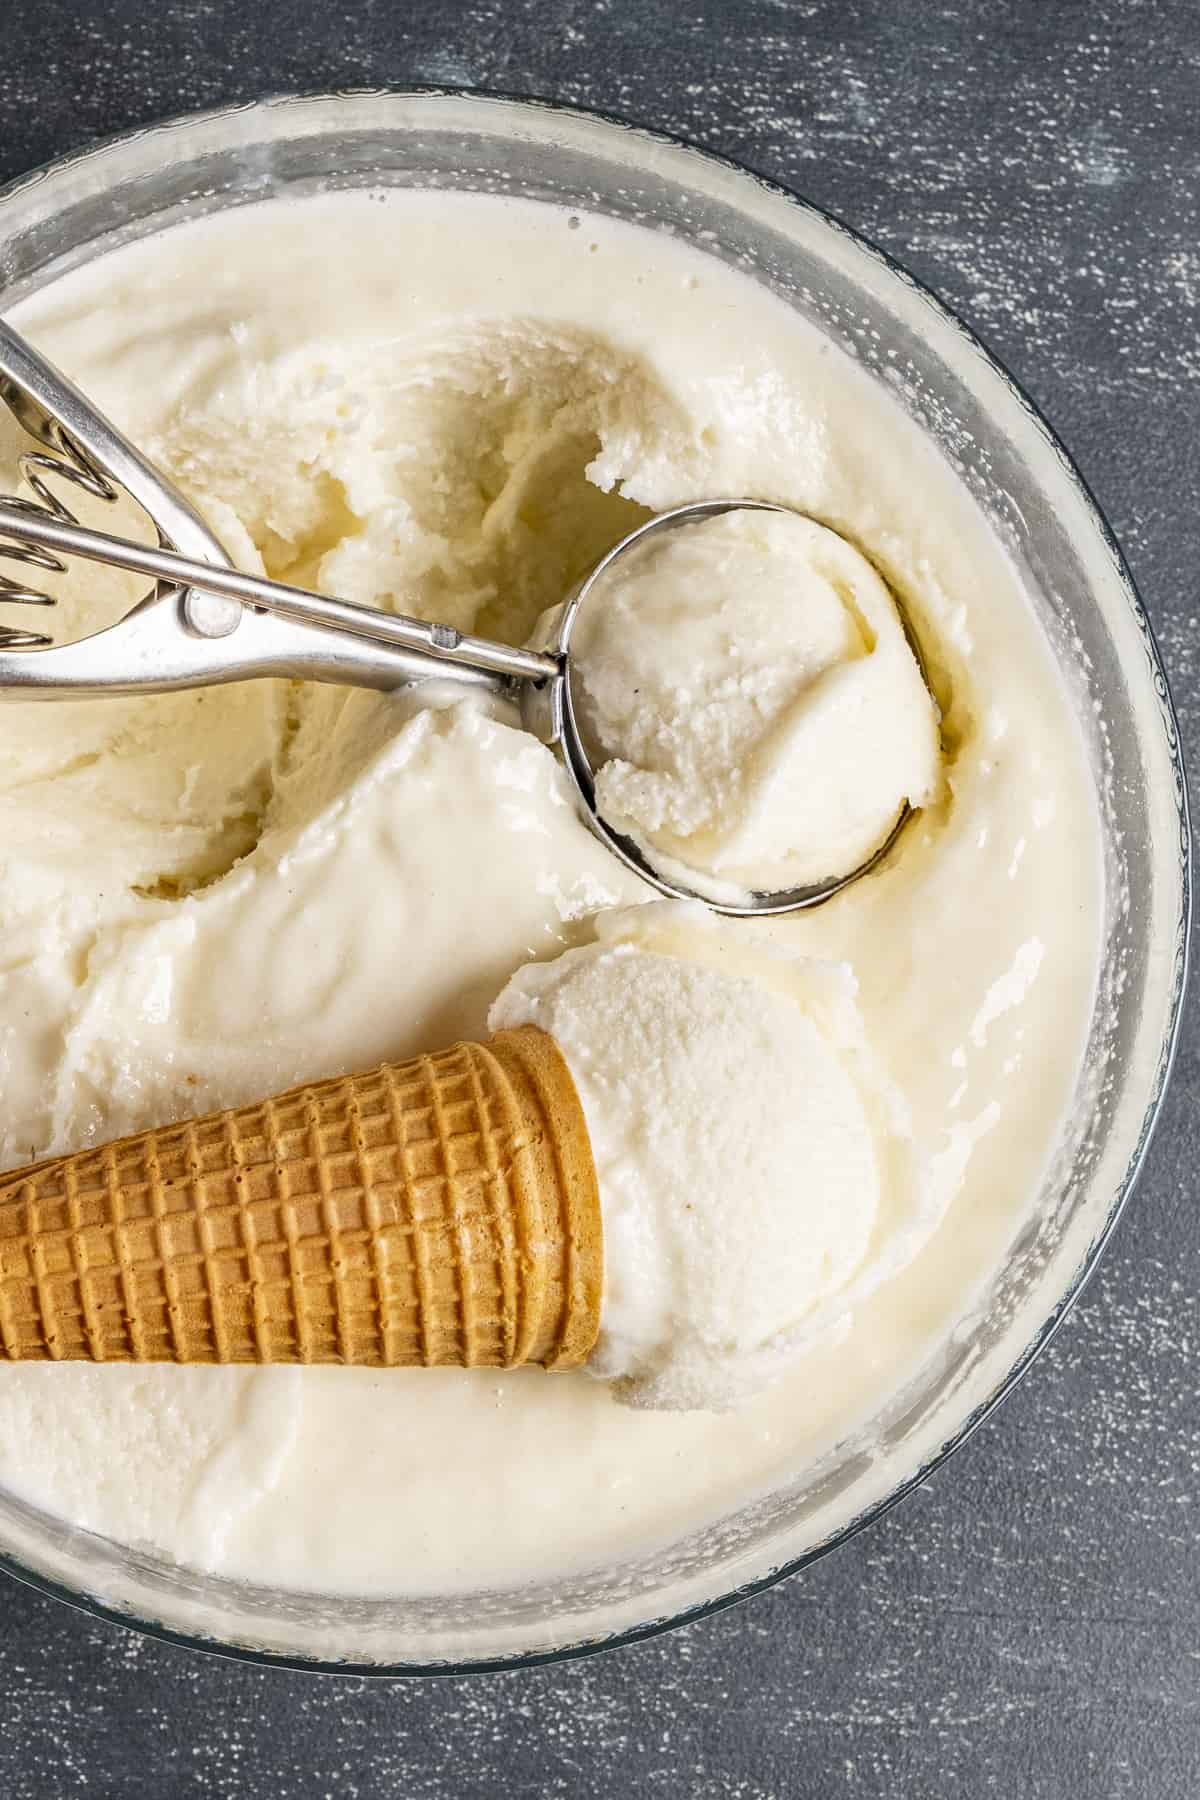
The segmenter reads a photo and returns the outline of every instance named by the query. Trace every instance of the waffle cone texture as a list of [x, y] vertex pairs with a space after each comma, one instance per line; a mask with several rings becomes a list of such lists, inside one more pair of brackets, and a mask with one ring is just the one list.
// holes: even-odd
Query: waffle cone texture
[[599, 1194], [584, 1114], [567, 1066], [552, 1037], [524, 1027], [406, 1062], [303, 1086], [270, 1100], [151, 1131], [0, 1176], [0, 1360], [345, 1364], [372, 1366], [569, 1367], [585, 1362], [598, 1334], [604, 1268]]

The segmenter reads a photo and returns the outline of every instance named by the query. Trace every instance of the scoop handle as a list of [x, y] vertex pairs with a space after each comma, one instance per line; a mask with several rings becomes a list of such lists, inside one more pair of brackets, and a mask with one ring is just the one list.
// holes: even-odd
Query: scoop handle
[[430, 674], [452, 675], [460, 670], [507, 679], [552, 680], [560, 666], [554, 656], [459, 632], [450, 626], [360, 605], [226, 567], [220, 567], [155, 546], [37, 515], [11, 502], [0, 502], [0, 537], [60, 556], [75, 557], [150, 576], [178, 587], [230, 599], [292, 621], [418, 654], [425, 659]]

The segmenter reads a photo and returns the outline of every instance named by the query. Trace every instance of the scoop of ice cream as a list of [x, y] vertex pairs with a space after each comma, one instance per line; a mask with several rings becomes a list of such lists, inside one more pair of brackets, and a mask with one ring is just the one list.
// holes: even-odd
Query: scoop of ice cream
[[[734, 945], [728, 928], [690, 917], [694, 909], [651, 906], [597, 920], [597, 942], [517, 972], [491, 1010], [492, 1030], [532, 1022], [552, 1034], [566, 1057], [583, 1103], [599, 1179], [605, 1238], [605, 1294], [600, 1338], [589, 1365], [593, 1373], [618, 1381], [620, 1397], [644, 1406], [718, 1409], [733, 1405], [777, 1375], [804, 1346], [839, 1327], [854, 1302], [912, 1251], [920, 1219], [905, 1111], [866, 1049], [848, 968]], [[689, 915], [682, 944], [677, 929], [680, 912]]]
[[599, 761], [596, 791], [600, 813], [668, 870], [679, 864], [694, 877], [687, 885], [714, 896], [813, 884], [853, 872], [886, 840], [906, 802], [917, 807], [935, 798], [940, 782], [938, 718], [893, 599], [870, 563], [840, 535], [796, 514], [738, 511], [654, 535], [619, 559], [579, 615], [572, 647], [581, 719]]

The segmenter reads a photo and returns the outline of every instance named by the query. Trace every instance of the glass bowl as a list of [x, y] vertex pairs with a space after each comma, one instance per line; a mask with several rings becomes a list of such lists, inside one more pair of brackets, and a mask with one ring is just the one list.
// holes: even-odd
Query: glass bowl
[[981, 1308], [873, 1423], [873, 1449], [852, 1441], [764, 1499], [661, 1551], [578, 1576], [466, 1597], [350, 1599], [284, 1592], [206, 1575], [77, 1529], [0, 1492], [0, 1565], [58, 1595], [128, 1624], [198, 1646], [296, 1666], [406, 1673], [492, 1668], [571, 1655], [650, 1633], [728, 1603], [802, 1567], [889, 1507], [956, 1447], [1019, 1378], [1086, 1280], [1137, 1174], [1168, 1076], [1183, 993], [1190, 898], [1187, 799], [1174, 714], [1154, 641], [1118, 547], [1068, 456], [1026, 397], [961, 323], [901, 269], [834, 219], [735, 166], [652, 133], [571, 110], [499, 97], [431, 92], [363, 93], [272, 100], [160, 125], [52, 165], [0, 193], [0, 296], [6, 305], [101, 250], [187, 218], [283, 193], [391, 185], [517, 193], [636, 220], [696, 242], [770, 286], [883, 378], [949, 457], [1024, 570], [1064, 673], [1089, 702], [1084, 708], [1103, 795], [1110, 901], [1104, 975], [1090, 1037], [1087, 1078], [1045, 1187]]

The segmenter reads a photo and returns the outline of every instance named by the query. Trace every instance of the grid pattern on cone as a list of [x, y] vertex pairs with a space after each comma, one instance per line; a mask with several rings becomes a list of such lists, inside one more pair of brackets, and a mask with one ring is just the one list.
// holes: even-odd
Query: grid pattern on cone
[[437, 1055], [300, 1088], [271, 1101], [146, 1133], [0, 1179], [0, 1353], [9, 1357], [190, 1362], [286, 1361], [501, 1366], [511, 1361], [517, 1328], [513, 1299], [524, 1301], [529, 1250], [541, 1237], [542, 1208], [528, 1169], [536, 1143], [501, 1065], [481, 1045], [461, 1044]]

